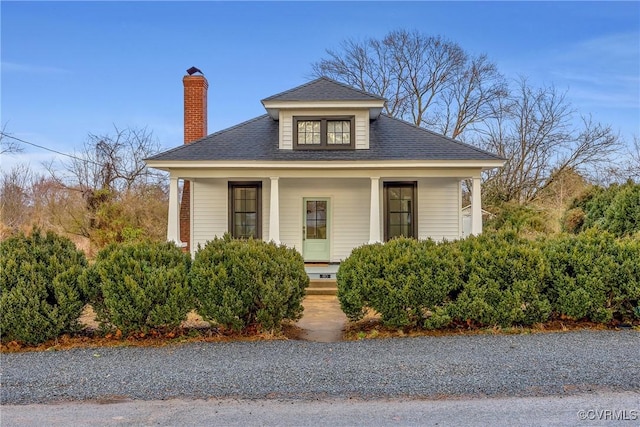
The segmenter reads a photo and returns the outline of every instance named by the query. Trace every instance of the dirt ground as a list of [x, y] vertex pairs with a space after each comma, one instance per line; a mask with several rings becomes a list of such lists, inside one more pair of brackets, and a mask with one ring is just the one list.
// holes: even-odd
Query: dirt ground
[[24, 346], [15, 342], [1, 343], [0, 352], [38, 351], [67, 349], [77, 347], [132, 346], [150, 346], [154, 347], [189, 342], [212, 342], [282, 340], [290, 339], [323, 342], [334, 342], [350, 340], [401, 337], [482, 334], [524, 334], [546, 332], [559, 332], [583, 329], [616, 329], [616, 327], [586, 322], [559, 320], [529, 327], [493, 328], [480, 328], [465, 324], [455, 325], [451, 328], [432, 331], [412, 328], [392, 328], [383, 326], [380, 321], [380, 316], [371, 311], [359, 322], [349, 322], [344, 314], [336, 297], [321, 295], [309, 295], [303, 302], [304, 310], [303, 317], [297, 322], [284, 323], [281, 333], [262, 332], [252, 329], [239, 332], [234, 332], [212, 324], [204, 320], [195, 312], [188, 313], [187, 318], [178, 329], [134, 334], [125, 337], [118, 331], [104, 335], [99, 332], [94, 310], [89, 306], [85, 307], [79, 322], [85, 327], [79, 334], [71, 337], [66, 335], [36, 346]]

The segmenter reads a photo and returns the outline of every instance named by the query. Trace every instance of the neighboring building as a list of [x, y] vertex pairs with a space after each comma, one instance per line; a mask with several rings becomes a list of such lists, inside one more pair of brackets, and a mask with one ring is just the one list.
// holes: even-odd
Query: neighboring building
[[[468, 205], [463, 207], [461, 211], [462, 229], [462, 233], [461, 237], [464, 238], [472, 235], [472, 205]], [[493, 218], [493, 214], [483, 209], [482, 208], [481, 213], [483, 222], [488, 219]]]
[[[193, 254], [198, 245], [229, 232], [235, 237], [271, 240], [300, 250], [306, 262], [340, 262], [356, 247], [367, 243], [380, 242], [401, 235], [419, 238], [456, 239], [463, 235], [461, 209], [461, 180], [472, 179], [472, 234], [482, 232], [480, 184], [482, 170], [501, 167], [504, 161], [500, 157], [381, 113], [386, 99], [353, 88], [327, 78], [321, 78], [262, 100], [266, 114], [206, 136], [206, 93], [208, 85], [204, 75], [188, 75], [183, 78], [185, 93], [185, 144], [147, 159], [148, 166], [170, 172], [170, 194], [168, 228], [168, 239], [184, 244]], [[178, 202], [179, 180], [185, 180], [182, 203]]]

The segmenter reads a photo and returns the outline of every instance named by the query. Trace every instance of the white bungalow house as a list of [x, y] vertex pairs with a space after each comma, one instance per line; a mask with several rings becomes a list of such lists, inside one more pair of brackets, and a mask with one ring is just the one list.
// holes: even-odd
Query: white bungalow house
[[[472, 179], [471, 232], [476, 235], [482, 231], [481, 198], [481, 171], [503, 166], [503, 158], [381, 113], [386, 99], [323, 77], [261, 100], [267, 113], [232, 127], [207, 135], [206, 126], [206, 79], [193, 67], [183, 79], [185, 95], [185, 144], [147, 159], [148, 166], [170, 172], [170, 194], [167, 239], [183, 245], [193, 254], [198, 246], [227, 232], [238, 238], [251, 237], [284, 244], [297, 249], [308, 263], [337, 263], [346, 258], [355, 247], [368, 243], [385, 241], [397, 236], [453, 240], [463, 236], [461, 205], [461, 180]], [[179, 179], [185, 182], [182, 200], [179, 204]]]

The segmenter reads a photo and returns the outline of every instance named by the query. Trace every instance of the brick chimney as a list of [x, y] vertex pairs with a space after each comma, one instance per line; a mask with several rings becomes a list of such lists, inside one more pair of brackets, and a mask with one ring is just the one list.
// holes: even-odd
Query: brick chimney
[[[208, 82], [200, 70], [192, 66], [183, 78], [184, 94], [184, 143], [186, 144], [207, 136], [207, 96]], [[180, 206], [180, 240], [187, 243], [186, 252], [190, 252], [190, 181], [185, 180], [183, 184], [182, 200]]]

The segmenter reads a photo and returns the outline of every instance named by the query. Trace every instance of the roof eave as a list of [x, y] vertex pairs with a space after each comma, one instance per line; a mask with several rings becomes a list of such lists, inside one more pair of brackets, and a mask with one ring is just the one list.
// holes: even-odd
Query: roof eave
[[172, 169], [196, 169], [219, 168], [254, 169], [258, 168], [271, 169], [365, 169], [431, 168], [472, 168], [486, 170], [498, 168], [504, 165], [504, 160], [494, 160], [369, 160], [347, 161], [338, 160], [328, 161], [316, 161], [284, 160], [276, 161], [254, 160], [201, 160], [197, 161], [191, 160], [147, 160], [147, 167], [168, 171]]
[[370, 119], [375, 120], [381, 113], [384, 107], [385, 100], [352, 100], [330, 101], [292, 101], [262, 100], [262, 104], [272, 119], [278, 120], [280, 110], [292, 110], [331, 109], [368, 109], [369, 113]]

